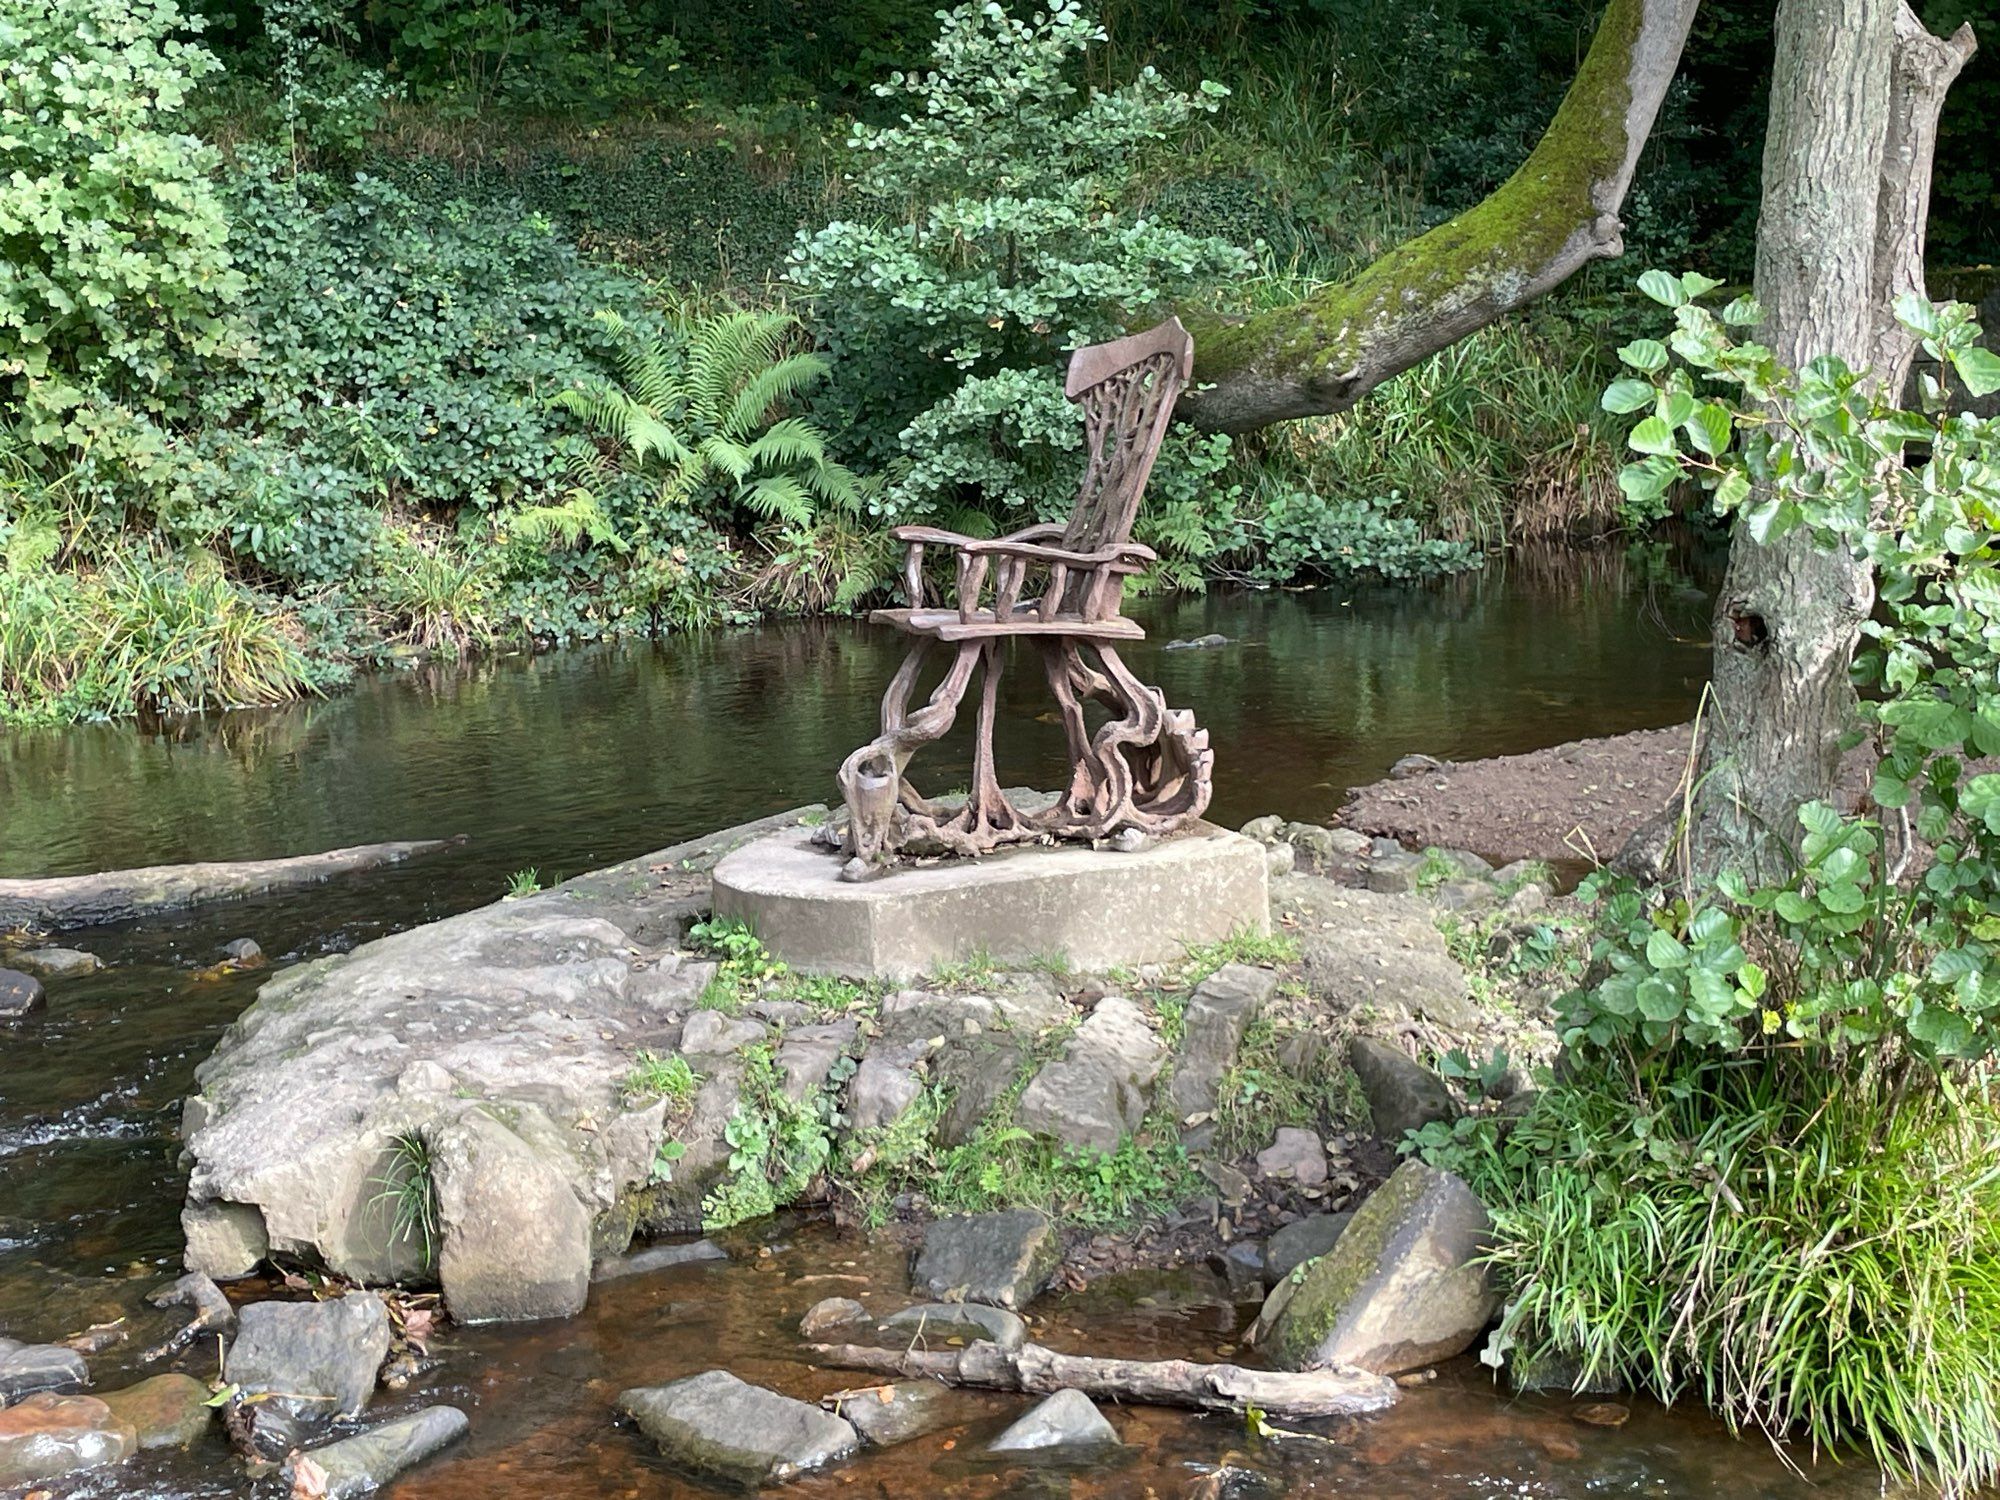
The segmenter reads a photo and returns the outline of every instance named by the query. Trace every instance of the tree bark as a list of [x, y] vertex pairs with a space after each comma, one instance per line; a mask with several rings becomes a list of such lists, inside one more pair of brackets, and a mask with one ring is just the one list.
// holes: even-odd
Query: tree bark
[[[1775, 61], [1757, 249], [1756, 290], [1765, 315], [1761, 338], [1790, 369], [1828, 353], [1900, 386], [1912, 349], [1895, 335], [1887, 301], [1899, 290], [1922, 287], [1922, 242], [1937, 110], [1971, 43], [1932, 39], [1901, 0], [1780, 0], [1776, 15]], [[1856, 722], [1851, 661], [1875, 597], [1871, 570], [1847, 550], [1823, 551], [1801, 530], [1766, 547], [1739, 528], [1714, 617], [1712, 698], [1684, 857], [1696, 877], [1734, 868], [1755, 882], [1782, 881], [1792, 869], [1800, 805], [1835, 797], [1842, 737]]]
[[1562, 106], [1526, 163], [1486, 200], [1453, 220], [1397, 248], [1350, 280], [1325, 288], [1301, 302], [1230, 323], [1194, 310], [1181, 312], [1196, 340], [1195, 382], [1180, 398], [1178, 412], [1208, 431], [1242, 432], [1288, 419], [1343, 411], [1384, 381], [1557, 286], [1591, 260], [1619, 255], [1623, 247], [1618, 216], [1639, 157], [1681, 55], [1698, 0], [1611, 0]]
[[932, 1378], [951, 1384], [1044, 1394], [1072, 1388], [1097, 1398], [1240, 1412], [1253, 1405], [1273, 1414], [1296, 1418], [1355, 1415], [1385, 1410], [1398, 1399], [1393, 1380], [1357, 1370], [1267, 1371], [1179, 1360], [1135, 1361], [1064, 1355], [1032, 1343], [1010, 1352], [982, 1339], [956, 1351], [910, 1351], [847, 1344], [808, 1346], [808, 1355], [821, 1364], [909, 1377]]

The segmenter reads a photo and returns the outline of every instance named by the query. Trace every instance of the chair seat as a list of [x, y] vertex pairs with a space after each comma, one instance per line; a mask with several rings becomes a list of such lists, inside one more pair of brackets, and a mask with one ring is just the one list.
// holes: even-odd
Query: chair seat
[[1126, 641], [1144, 640], [1144, 629], [1134, 621], [1118, 616], [1089, 622], [1076, 615], [1059, 613], [1046, 621], [1033, 614], [1014, 614], [998, 620], [991, 609], [977, 610], [968, 621], [956, 608], [890, 608], [871, 611], [870, 622], [890, 626], [907, 633], [932, 637], [944, 642], [1023, 636], [1066, 636], [1084, 639]]

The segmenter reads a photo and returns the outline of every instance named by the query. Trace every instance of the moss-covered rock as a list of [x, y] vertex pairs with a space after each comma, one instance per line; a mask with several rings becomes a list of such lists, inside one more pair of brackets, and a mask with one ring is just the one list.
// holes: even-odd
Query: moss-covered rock
[[1483, 1206], [1462, 1179], [1414, 1160], [1406, 1162], [1359, 1209], [1331, 1252], [1278, 1285], [1267, 1304], [1267, 1341], [1280, 1365], [1290, 1369], [1348, 1366], [1390, 1376], [1464, 1352], [1491, 1321], [1499, 1303], [1484, 1267], [1475, 1263], [1484, 1250], [1491, 1223]]

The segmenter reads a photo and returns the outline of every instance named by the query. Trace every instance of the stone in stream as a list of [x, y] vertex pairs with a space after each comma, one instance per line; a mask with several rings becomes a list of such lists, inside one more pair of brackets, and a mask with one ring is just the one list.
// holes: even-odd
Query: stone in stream
[[460, 1324], [573, 1316], [585, 1306], [593, 1261], [590, 1215], [572, 1187], [563, 1165], [567, 1150], [562, 1133], [541, 1109], [523, 1102], [506, 1109], [469, 1108], [431, 1132], [429, 1144], [434, 1176], [440, 1245], [436, 1266], [446, 1308]]
[[1351, 1212], [1309, 1215], [1283, 1227], [1271, 1235], [1264, 1245], [1263, 1275], [1268, 1284], [1275, 1284], [1290, 1274], [1298, 1265], [1326, 1254], [1333, 1248], [1353, 1217]]
[[1061, 1256], [1060, 1233], [1045, 1214], [1026, 1208], [943, 1219], [928, 1226], [912, 1272], [913, 1289], [936, 1300], [974, 1302], [1015, 1310], [1023, 1309], [1049, 1284]]
[[45, 1001], [44, 989], [40, 981], [29, 975], [14, 969], [0, 968], [0, 1021], [16, 1019], [25, 1016], [43, 1005]]
[[1447, 1084], [1436, 1074], [1408, 1056], [1399, 1047], [1373, 1037], [1355, 1036], [1350, 1040], [1347, 1057], [1369, 1106], [1374, 1134], [1388, 1142], [1400, 1141], [1406, 1133], [1433, 1122], [1452, 1122], [1460, 1112]]
[[0, 1338], [0, 1408], [36, 1393], [79, 1391], [89, 1384], [88, 1366], [82, 1356], [73, 1350], [55, 1345], [26, 1345]]
[[961, 1394], [935, 1381], [914, 1380], [836, 1392], [823, 1399], [823, 1404], [852, 1425], [862, 1441], [872, 1446], [888, 1446], [905, 1442], [956, 1422], [965, 1405]]
[[270, 1394], [273, 1398], [257, 1405], [283, 1409], [306, 1421], [356, 1415], [366, 1406], [391, 1343], [391, 1328], [385, 1305], [374, 1293], [356, 1292], [325, 1302], [260, 1302], [239, 1310], [239, 1334], [229, 1350], [227, 1366], [230, 1379], [247, 1395]]
[[0, 1491], [122, 1462], [138, 1449], [138, 1438], [131, 1425], [118, 1418], [104, 1401], [90, 1396], [58, 1395], [42, 1392], [0, 1411]]
[[1235, 1062], [1243, 1034], [1274, 996], [1279, 978], [1274, 970], [1233, 963], [1215, 972], [1195, 989], [1185, 1008], [1183, 1034], [1167, 1093], [1176, 1122], [1215, 1110], [1220, 1082]]
[[917, 1347], [938, 1348], [955, 1339], [967, 1343], [982, 1340], [991, 1342], [1006, 1352], [1018, 1351], [1026, 1341], [1026, 1324], [1020, 1316], [1003, 1308], [968, 1302], [922, 1304], [904, 1309], [878, 1320], [878, 1328], [896, 1333], [899, 1342], [911, 1342]]
[[1479, 1258], [1485, 1251], [1491, 1223], [1483, 1206], [1461, 1178], [1409, 1159], [1362, 1205], [1329, 1253], [1278, 1284], [1260, 1317], [1257, 1338], [1282, 1368], [1297, 1370], [1346, 1365], [1381, 1375], [1397, 1375], [1464, 1352], [1491, 1321], [1500, 1301]]
[[851, 1455], [860, 1444], [855, 1430], [848, 1422], [808, 1404], [747, 1383], [724, 1371], [713, 1370], [662, 1385], [624, 1390], [616, 1399], [616, 1408], [650, 1438], [669, 1461], [685, 1469], [752, 1485], [789, 1478]]
[[232, 940], [222, 946], [222, 950], [225, 960], [242, 968], [256, 967], [265, 963], [265, 955], [260, 945], [253, 939], [245, 937]]
[[9, 956], [9, 962], [21, 970], [50, 979], [67, 979], [88, 975], [104, 967], [96, 956], [79, 950], [56, 947], [48, 947], [15, 952]]
[[188, 1446], [207, 1430], [214, 1415], [207, 1386], [185, 1374], [171, 1373], [156, 1376], [119, 1390], [100, 1393], [98, 1398], [110, 1409], [115, 1418], [133, 1428], [139, 1450]]
[[1054, 1137], [1070, 1145], [1110, 1152], [1142, 1124], [1148, 1106], [1150, 1089], [1168, 1054], [1140, 1007], [1119, 995], [1103, 997], [1057, 1056], [1042, 1067], [1020, 1097], [1014, 1123], [1032, 1133]]
[[1075, 1389], [1063, 1389], [1049, 1396], [999, 1434], [987, 1447], [993, 1452], [1016, 1452], [1063, 1448], [1096, 1448], [1119, 1443], [1118, 1435], [1087, 1395]]
[[651, 1273], [685, 1265], [728, 1261], [728, 1254], [711, 1240], [701, 1239], [688, 1243], [655, 1245], [598, 1262], [593, 1268], [590, 1279], [594, 1283]]
[[470, 1419], [458, 1408], [443, 1405], [423, 1408], [334, 1443], [294, 1456], [284, 1469], [284, 1479], [296, 1484], [303, 1475], [303, 1461], [310, 1460], [324, 1481], [324, 1488], [301, 1491], [330, 1500], [352, 1500], [377, 1490], [407, 1470], [466, 1435]]
[[799, 1326], [800, 1335], [809, 1339], [817, 1339], [838, 1330], [855, 1328], [872, 1322], [869, 1310], [861, 1303], [853, 1298], [833, 1297], [816, 1302], [802, 1317]]

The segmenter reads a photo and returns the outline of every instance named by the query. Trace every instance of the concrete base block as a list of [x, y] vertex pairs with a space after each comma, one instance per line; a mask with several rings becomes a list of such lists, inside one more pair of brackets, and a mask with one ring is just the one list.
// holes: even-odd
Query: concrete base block
[[979, 859], [903, 868], [862, 883], [840, 881], [841, 860], [798, 829], [771, 835], [730, 853], [713, 870], [715, 915], [747, 922], [777, 957], [802, 970], [868, 978], [909, 978], [983, 952], [1004, 968], [1059, 954], [1083, 971], [1177, 961], [1189, 944], [1215, 941], [1242, 929], [1269, 931], [1266, 852], [1260, 843], [1205, 823], [1135, 853], [1073, 845], [1020, 848]]

